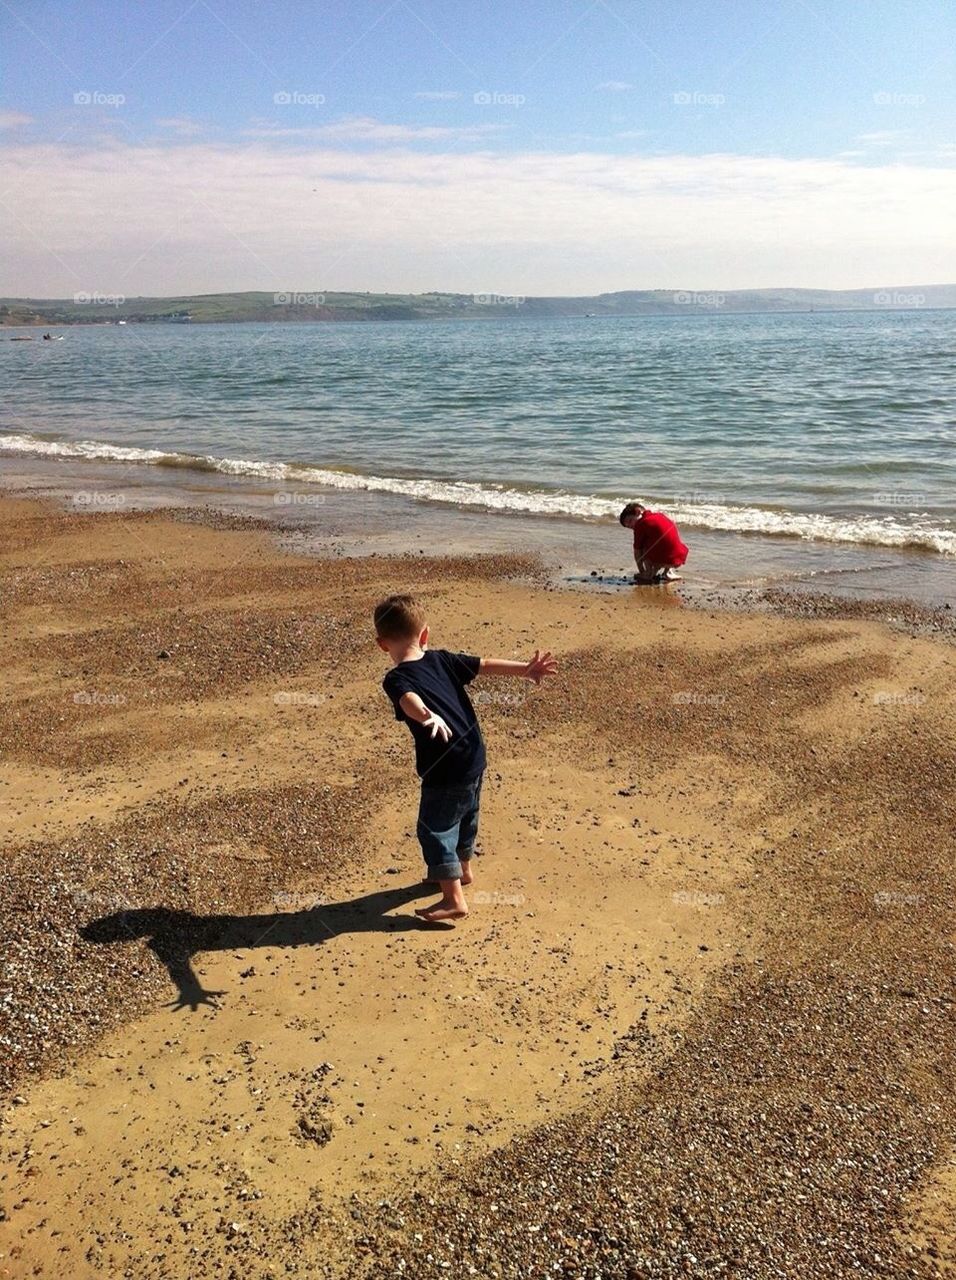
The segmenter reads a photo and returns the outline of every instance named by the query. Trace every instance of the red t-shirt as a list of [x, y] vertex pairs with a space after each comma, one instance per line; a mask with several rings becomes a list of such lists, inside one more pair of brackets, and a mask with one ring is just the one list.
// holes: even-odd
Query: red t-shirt
[[662, 513], [647, 510], [634, 527], [634, 550], [637, 557], [646, 560], [655, 565], [680, 567], [685, 563], [688, 553], [688, 549], [681, 539], [676, 526], [672, 520]]

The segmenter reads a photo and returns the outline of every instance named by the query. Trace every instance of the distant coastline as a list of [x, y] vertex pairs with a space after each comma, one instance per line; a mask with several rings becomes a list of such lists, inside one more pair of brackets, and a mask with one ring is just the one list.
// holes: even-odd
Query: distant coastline
[[163, 298], [89, 292], [76, 293], [71, 299], [0, 298], [0, 327], [135, 323], [350, 322], [480, 319], [510, 319], [521, 317], [613, 318], [623, 316], [687, 316], [691, 315], [919, 311], [956, 308], [956, 284], [875, 287], [870, 289], [838, 290], [776, 288], [749, 290], [632, 290], [589, 296], [525, 296], [490, 293], [441, 293], [405, 294], [298, 291], [220, 293]]

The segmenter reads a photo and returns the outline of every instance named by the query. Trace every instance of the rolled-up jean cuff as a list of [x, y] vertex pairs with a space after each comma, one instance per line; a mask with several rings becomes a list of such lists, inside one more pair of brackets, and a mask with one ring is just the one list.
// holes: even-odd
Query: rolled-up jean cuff
[[426, 864], [430, 878], [437, 880], [450, 880], [461, 879], [462, 875], [462, 870], [459, 859], [452, 862], [451, 861], [436, 865]]
[[481, 782], [480, 777], [458, 785], [435, 787], [423, 784], [417, 826], [417, 834], [430, 878], [445, 880], [460, 879], [462, 875], [461, 856], [470, 857], [478, 830], [479, 802]]

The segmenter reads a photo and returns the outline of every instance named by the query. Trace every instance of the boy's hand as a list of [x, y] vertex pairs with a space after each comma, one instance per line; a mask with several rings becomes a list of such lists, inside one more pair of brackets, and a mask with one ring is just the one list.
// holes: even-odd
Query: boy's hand
[[534, 656], [526, 665], [525, 676], [539, 685], [544, 677], [555, 674], [558, 668], [557, 662], [549, 650], [543, 654], [537, 649]]
[[451, 730], [447, 724], [440, 716], [433, 712], [429, 711], [426, 716], [421, 722], [424, 727], [430, 730], [430, 735], [432, 739], [439, 738], [446, 744], [453, 735]]

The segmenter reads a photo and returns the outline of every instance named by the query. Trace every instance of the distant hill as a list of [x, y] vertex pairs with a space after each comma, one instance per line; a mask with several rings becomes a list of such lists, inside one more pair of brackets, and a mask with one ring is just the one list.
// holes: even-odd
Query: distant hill
[[848, 290], [799, 289], [622, 291], [587, 297], [516, 297], [494, 294], [387, 294], [308, 291], [228, 293], [166, 298], [127, 297], [101, 294], [79, 294], [70, 299], [0, 299], [0, 326], [126, 323], [301, 322], [404, 320], [506, 319], [518, 316], [645, 316], [706, 314], [913, 310], [956, 307], [956, 285], [927, 285]]

